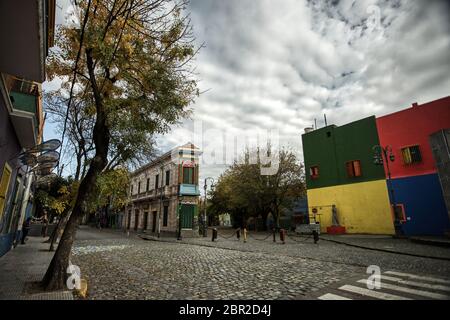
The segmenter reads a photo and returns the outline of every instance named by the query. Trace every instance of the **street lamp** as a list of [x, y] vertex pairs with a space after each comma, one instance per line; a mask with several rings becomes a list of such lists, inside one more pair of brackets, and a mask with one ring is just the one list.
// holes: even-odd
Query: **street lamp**
[[381, 165], [386, 164], [386, 169], [388, 176], [388, 186], [391, 196], [391, 200], [394, 214], [395, 224], [396, 231], [398, 232], [399, 222], [396, 215], [397, 209], [393, 186], [392, 184], [391, 173], [389, 163], [395, 161], [395, 156], [390, 145], [388, 145], [384, 148], [380, 145], [376, 145], [372, 148], [374, 152], [374, 165]]
[[206, 219], [207, 197], [207, 180], [211, 180], [212, 182], [211, 187], [213, 187], [215, 181], [214, 178], [210, 177], [206, 177], [204, 181], [204, 188], [205, 198], [204, 205], [203, 224], [203, 237], [207, 237], [207, 224]]
[[160, 197], [160, 209], [158, 213], [158, 228], [157, 237], [160, 238], [161, 220], [161, 216], [163, 197], [164, 179], [163, 171], [164, 169], [164, 165], [161, 165], [160, 170], [161, 168], [160, 182], [161, 180]]
[[179, 222], [178, 229], [178, 235], [177, 240], [182, 240], [181, 229], [182, 229], [181, 224], [181, 218], [182, 206], [183, 196], [180, 196], [179, 199], [178, 217]]

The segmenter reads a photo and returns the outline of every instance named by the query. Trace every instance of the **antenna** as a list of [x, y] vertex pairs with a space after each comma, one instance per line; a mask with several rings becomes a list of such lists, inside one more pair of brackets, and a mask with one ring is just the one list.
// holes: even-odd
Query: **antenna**
[[324, 118], [325, 126], [327, 126], [327, 120], [325, 112], [324, 114]]
[[314, 128], [317, 129], [317, 121], [315, 117], [314, 122]]

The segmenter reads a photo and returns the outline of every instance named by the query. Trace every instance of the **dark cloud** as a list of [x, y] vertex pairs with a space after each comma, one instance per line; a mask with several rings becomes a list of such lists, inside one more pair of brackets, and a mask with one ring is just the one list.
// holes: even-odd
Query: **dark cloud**
[[[199, 45], [203, 41], [207, 44], [197, 58], [197, 70], [201, 79], [201, 90], [210, 89], [196, 100], [193, 120], [203, 122], [203, 129], [229, 130], [238, 134], [259, 129], [276, 128], [280, 131], [281, 143], [290, 145], [301, 153], [301, 133], [317, 119], [319, 126], [323, 123], [323, 113], [327, 113], [328, 123], [340, 124], [371, 115], [381, 115], [408, 107], [415, 101], [421, 103], [447, 96], [450, 88], [450, 21], [448, 1], [416, 1], [402, 0], [392, 1], [360, 0], [322, 1], [285, 0], [281, 1], [261, 0], [192, 0], [189, 9]], [[166, 148], [192, 139], [193, 121], [189, 120], [159, 141]], [[203, 166], [202, 175], [216, 175], [224, 168], [219, 166]], [[221, 134], [205, 136], [207, 144], [219, 143]]]

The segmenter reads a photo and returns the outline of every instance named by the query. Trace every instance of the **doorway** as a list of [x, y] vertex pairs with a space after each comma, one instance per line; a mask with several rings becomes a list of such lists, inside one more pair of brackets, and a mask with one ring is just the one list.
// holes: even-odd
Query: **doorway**
[[148, 211], [144, 212], [144, 224], [143, 229], [146, 230], [148, 229], [148, 217], [149, 213], [147, 212]]
[[138, 230], [139, 220], [139, 210], [136, 210], [135, 213], [135, 221], [134, 230], [136, 231]]
[[192, 229], [193, 227], [193, 221], [195, 209], [195, 205], [191, 205], [183, 204], [181, 207], [181, 228], [184, 229]]
[[152, 214], [152, 232], [154, 233], [156, 232], [157, 212], [158, 211], [153, 211]]

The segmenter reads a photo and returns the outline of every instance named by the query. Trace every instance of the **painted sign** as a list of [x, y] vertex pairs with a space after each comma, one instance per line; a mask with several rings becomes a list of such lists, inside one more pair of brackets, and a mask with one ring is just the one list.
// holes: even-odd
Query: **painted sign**
[[191, 168], [195, 167], [195, 163], [193, 161], [187, 160], [185, 161], [183, 161], [183, 167], [187, 167]]

